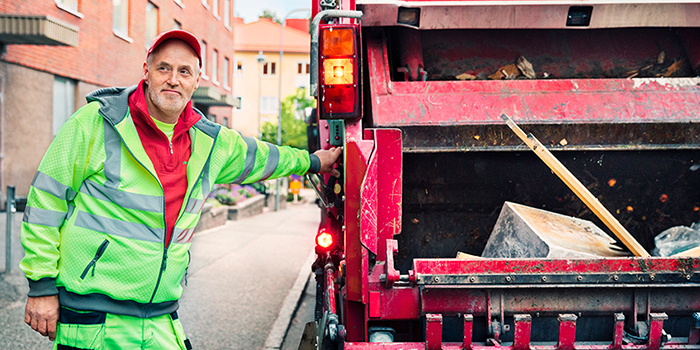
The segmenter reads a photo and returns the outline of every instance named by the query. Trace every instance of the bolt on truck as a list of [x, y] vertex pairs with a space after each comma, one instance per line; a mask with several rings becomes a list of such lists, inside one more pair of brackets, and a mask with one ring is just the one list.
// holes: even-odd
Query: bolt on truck
[[[639, 256], [576, 258], [479, 258], [506, 201], [601, 223], [599, 219], [533, 154], [500, 118], [504, 113], [539, 140], [579, 179], [647, 251], [654, 249], [654, 237], [668, 228], [700, 222], [700, 2], [679, 0], [313, 0], [311, 34], [311, 91], [318, 101], [317, 135], [320, 147], [342, 146], [341, 178], [326, 177], [317, 182], [323, 215], [316, 239], [317, 322], [309, 325], [299, 349], [400, 349], [615, 350], [700, 349], [700, 258], [693, 256], [653, 257], [643, 254]], [[473, 257], [458, 260], [460, 251]]]

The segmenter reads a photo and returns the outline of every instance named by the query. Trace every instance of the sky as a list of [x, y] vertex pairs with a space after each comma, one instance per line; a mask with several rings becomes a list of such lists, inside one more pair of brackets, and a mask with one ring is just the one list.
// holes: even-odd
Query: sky
[[[288, 13], [293, 10], [301, 8], [305, 8], [310, 9], [312, 0], [234, 0], [234, 12], [237, 17], [243, 17], [245, 22], [249, 23], [257, 20], [259, 15], [262, 14], [263, 10], [267, 9], [273, 12], [281, 19]], [[308, 18], [310, 15], [301, 11], [291, 15], [290, 18]]]

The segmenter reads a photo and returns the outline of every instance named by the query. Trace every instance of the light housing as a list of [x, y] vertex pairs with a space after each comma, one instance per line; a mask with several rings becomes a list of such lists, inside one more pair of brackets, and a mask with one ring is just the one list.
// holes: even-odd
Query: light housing
[[329, 232], [324, 229], [320, 230], [315, 239], [317, 247], [323, 250], [326, 250], [332, 246], [334, 242], [334, 238], [333, 237]]
[[359, 31], [359, 24], [323, 24], [319, 26], [320, 35], [319, 70], [319, 118], [324, 119], [346, 119], [357, 118], [361, 116], [360, 70]]

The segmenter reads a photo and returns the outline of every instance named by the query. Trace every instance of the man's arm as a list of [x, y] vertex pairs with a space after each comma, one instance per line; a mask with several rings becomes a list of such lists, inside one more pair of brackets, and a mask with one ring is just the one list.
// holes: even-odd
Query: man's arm
[[303, 175], [308, 172], [335, 173], [339, 175], [336, 170], [330, 168], [341, 152], [342, 148], [320, 151], [310, 155], [307, 151], [287, 146], [278, 146], [250, 137], [241, 137], [238, 132], [228, 129], [222, 128], [219, 133], [215, 147], [219, 148], [219, 152], [225, 152], [227, 159], [221, 164], [212, 163], [212, 168], [218, 176], [215, 180], [216, 183], [250, 183], [262, 180], [284, 177], [293, 174]]
[[87, 169], [87, 161], [92, 144], [90, 135], [75, 118], [70, 118], [61, 129], [44, 156], [31, 186], [21, 228], [21, 240], [26, 254], [20, 264], [20, 268], [24, 271], [30, 287], [25, 312], [25, 322], [36, 331], [52, 340], [55, 338], [59, 311], [58, 292], [56, 285], [58, 270], [60, 230], [69, 212], [69, 204], [75, 197]]

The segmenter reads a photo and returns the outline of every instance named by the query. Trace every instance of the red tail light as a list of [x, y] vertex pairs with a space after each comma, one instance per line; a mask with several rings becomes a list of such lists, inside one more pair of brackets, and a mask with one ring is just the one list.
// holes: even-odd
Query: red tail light
[[317, 246], [323, 248], [327, 248], [329, 247], [334, 243], [333, 236], [329, 233], [327, 231], [323, 230], [316, 236], [316, 242]]
[[332, 24], [320, 26], [320, 62], [319, 66], [321, 71], [319, 75], [320, 94], [319, 95], [320, 117], [328, 119], [355, 118], [360, 116], [359, 49], [358, 24]]

